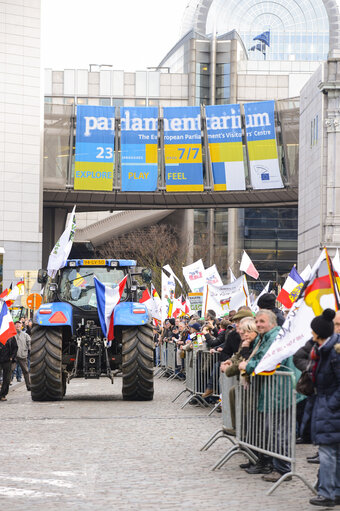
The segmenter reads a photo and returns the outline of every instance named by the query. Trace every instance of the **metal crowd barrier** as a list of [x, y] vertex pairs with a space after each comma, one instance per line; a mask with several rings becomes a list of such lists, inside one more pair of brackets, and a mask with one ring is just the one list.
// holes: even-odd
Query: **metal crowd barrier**
[[178, 394], [173, 400], [174, 403], [183, 393], [187, 392], [190, 394], [180, 408], [184, 408], [193, 398], [197, 401], [197, 403], [205, 407], [209, 405], [201, 395], [206, 391], [209, 380], [211, 380], [212, 392], [209, 397], [218, 398], [220, 394], [219, 387], [219, 364], [218, 353], [212, 353], [199, 347], [197, 348], [194, 347], [192, 351], [186, 351], [185, 365], [186, 383], [185, 389]]
[[181, 368], [177, 363], [177, 347], [176, 343], [165, 341], [161, 344], [160, 359], [160, 367], [156, 374], [160, 377], [163, 376], [167, 376], [169, 380], [172, 379], [178, 378], [183, 376]]
[[161, 376], [166, 372], [167, 356], [167, 343], [163, 342], [164, 343], [160, 343], [159, 347], [160, 351], [160, 363], [157, 371], [154, 376]]
[[[274, 375], [266, 376], [257, 375], [251, 378], [247, 385], [240, 383], [235, 388], [236, 430], [236, 435], [234, 439], [234, 444], [214, 466], [213, 469], [220, 468], [235, 454], [242, 453], [254, 464], [256, 458], [254, 452], [291, 463], [291, 469], [278, 480], [266, 494], [269, 495], [286, 479], [292, 476], [298, 477], [315, 493], [313, 486], [306, 481], [304, 477], [296, 472], [296, 402], [295, 379], [294, 372], [276, 371]], [[226, 386], [222, 386], [222, 403], [228, 398]]]
[[[235, 444], [235, 433], [233, 432], [234, 426], [232, 423], [231, 414], [231, 409], [229, 395], [230, 391], [235, 388], [238, 383], [238, 380], [236, 376], [231, 377], [227, 377], [223, 374], [220, 373], [221, 404], [222, 412], [222, 427], [213, 434], [206, 443], [201, 449], [201, 451], [208, 450], [218, 439], [222, 438], [226, 438], [231, 441], [231, 443]], [[254, 461], [256, 461], [256, 457], [254, 457]]]

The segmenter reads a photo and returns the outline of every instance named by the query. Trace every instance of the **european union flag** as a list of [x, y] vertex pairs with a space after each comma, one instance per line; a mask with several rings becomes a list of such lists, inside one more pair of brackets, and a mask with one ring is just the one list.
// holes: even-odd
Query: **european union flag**
[[270, 47], [270, 31], [267, 31], [253, 38], [254, 42], [256, 40], [258, 40], [262, 42], [269, 47]]

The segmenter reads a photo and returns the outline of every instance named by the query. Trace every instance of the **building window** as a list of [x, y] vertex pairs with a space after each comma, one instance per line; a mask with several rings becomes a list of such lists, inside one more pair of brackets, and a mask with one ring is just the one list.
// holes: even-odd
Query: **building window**
[[316, 116], [311, 122], [311, 134], [310, 141], [311, 147], [317, 145], [318, 141], [318, 115], [316, 115]]

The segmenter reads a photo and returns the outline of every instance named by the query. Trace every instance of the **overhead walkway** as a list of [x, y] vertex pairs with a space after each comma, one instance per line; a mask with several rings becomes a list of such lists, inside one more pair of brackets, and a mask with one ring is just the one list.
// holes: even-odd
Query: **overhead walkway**
[[142, 193], [115, 191], [110, 192], [82, 191], [77, 191], [70, 189], [63, 189], [59, 190], [44, 188], [44, 207], [51, 207], [71, 209], [76, 203], [78, 211], [133, 210], [159, 209], [157, 210], [171, 209], [214, 208], [228, 208], [290, 206], [296, 206], [298, 202], [298, 191], [297, 186], [292, 187], [286, 186], [285, 188], [269, 190], [257, 190], [249, 189], [245, 191], [223, 192], [216, 192], [208, 190], [201, 192], [183, 192], [171, 193], [163, 191], [147, 192]]

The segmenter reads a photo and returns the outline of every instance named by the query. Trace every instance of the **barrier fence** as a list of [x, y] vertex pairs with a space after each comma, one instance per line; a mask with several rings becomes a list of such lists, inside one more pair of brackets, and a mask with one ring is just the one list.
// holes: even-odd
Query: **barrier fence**
[[[202, 395], [208, 387], [212, 388], [212, 397], [217, 398], [221, 395], [222, 409], [222, 427], [206, 443], [201, 450], [207, 450], [217, 439], [225, 437], [233, 444], [217, 462], [212, 469], [219, 469], [233, 456], [240, 453], [246, 456], [251, 463], [255, 464], [259, 457], [267, 457], [283, 475], [270, 489], [267, 494], [271, 494], [283, 481], [296, 477], [302, 480], [315, 494], [315, 489], [296, 469], [296, 405], [295, 374], [289, 371], [280, 370], [269, 376], [256, 375], [239, 381], [237, 376], [229, 378], [219, 372], [218, 353], [212, 353], [199, 347], [186, 352], [185, 365], [181, 371], [186, 375], [185, 388], [174, 398], [173, 403], [184, 393], [189, 393], [184, 402], [182, 408], [193, 399], [203, 406], [208, 406]], [[163, 359], [163, 374], [173, 374], [179, 369], [176, 363], [176, 344], [165, 343]]]

